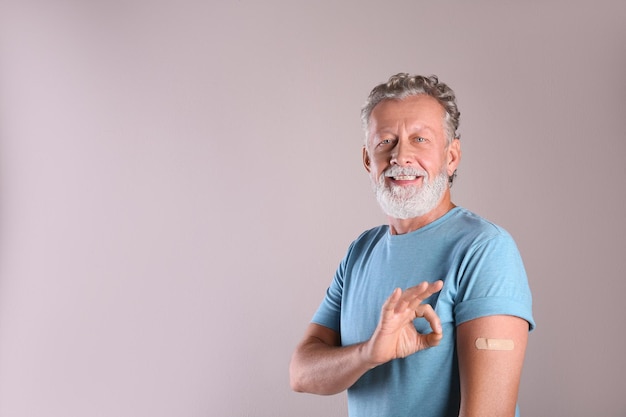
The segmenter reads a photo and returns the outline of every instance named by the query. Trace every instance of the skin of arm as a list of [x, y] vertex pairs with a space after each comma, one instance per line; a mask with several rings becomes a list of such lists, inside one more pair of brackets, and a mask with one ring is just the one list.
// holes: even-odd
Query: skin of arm
[[306, 392], [315, 394], [328, 395], [339, 393], [353, 385], [365, 372], [372, 368], [365, 354], [365, 343], [340, 348], [340, 337], [338, 333], [331, 329], [311, 322], [306, 330], [304, 338], [294, 352], [290, 365], [290, 383], [293, 390], [299, 392]]
[[[429, 304], [422, 304], [423, 300], [442, 289], [443, 281], [431, 283], [424, 282], [403, 292], [399, 289], [395, 290], [382, 307], [379, 322], [371, 338], [364, 342], [348, 346], [341, 346], [340, 335], [332, 329], [313, 323], [309, 325], [302, 340], [295, 350], [290, 363], [290, 383], [293, 391], [327, 395], [339, 393], [350, 387], [367, 371], [392, 359], [405, 357], [418, 351], [437, 345], [443, 336], [439, 318]], [[416, 331], [413, 321], [418, 317], [423, 317], [429, 322], [433, 332], [426, 334], [421, 334]]]
[[[514, 417], [523, 363], [527, 344], [529, 327], [527, 321], [514, 316], [496, 315], [476, 319], [460, 324], [457, 328], [457, 344], [461, 390], [461, 407], [459, 417]], [[478, 349], [475, 345], [477, 338], [487, 338], [512, 340], [514, 345], [513, 350], [496, 350]]]

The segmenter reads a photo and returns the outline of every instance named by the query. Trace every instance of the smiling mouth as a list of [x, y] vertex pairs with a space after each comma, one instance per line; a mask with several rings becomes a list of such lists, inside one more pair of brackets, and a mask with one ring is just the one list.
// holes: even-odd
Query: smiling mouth
[[399, 176], [392, 176], [391, 178], [396, 181], [412, 181], [418, 179], [416, 178], [420, 178], [418, 176], [410, 175], [403, 175]]

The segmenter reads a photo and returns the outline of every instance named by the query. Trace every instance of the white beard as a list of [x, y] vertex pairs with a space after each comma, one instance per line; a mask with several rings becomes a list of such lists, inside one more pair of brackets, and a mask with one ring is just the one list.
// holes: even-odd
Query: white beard
[[[372, 179], [372, 185], [378, 202], [382, 209], [388, 216], [399, 219], [407, 219], [422, 216], [433, 210], [440, 202], [446, 190], [449, 186], [449, 179], [445, 169], [430, 181], [427, 172], [412, 168], [393, 166], [382, 173], [377, 182]], [[385, 178], [387, 176], [412, 175], [423, 176], [422, 182], [422, 186], [386, 186]]]

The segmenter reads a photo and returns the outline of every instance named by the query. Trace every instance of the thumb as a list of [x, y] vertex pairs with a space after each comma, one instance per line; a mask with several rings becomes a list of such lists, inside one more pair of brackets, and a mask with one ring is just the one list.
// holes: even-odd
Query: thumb
[[441, 341], [443, 337], [443, 333], [441, 331], [437, 332], [433, 331], [433, 332], [426, 334], [422, 335], [422, 338], [425, 348], [428, 348], [438, 346]]

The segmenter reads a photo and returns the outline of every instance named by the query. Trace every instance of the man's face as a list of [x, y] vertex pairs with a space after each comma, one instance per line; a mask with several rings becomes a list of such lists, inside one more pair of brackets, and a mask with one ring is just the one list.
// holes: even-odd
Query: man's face
[[378, 104], [371, 112], [367, 145], [364, 149], [364, 165], [370, 174], [377, 198], [383, 209], [389, 216], [403, 219], [422, 216], [435, 209], [449, 192], [448, 177], [455, 171], [460, 155], [459, 141], [455, 139], [448, 147], [444, 123], [445, 110], [435, 99], [427, 95], [417, 95], [401, 100], [385, 100]]

